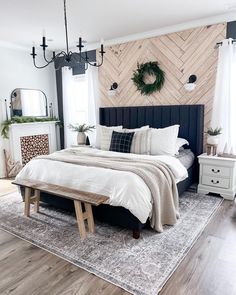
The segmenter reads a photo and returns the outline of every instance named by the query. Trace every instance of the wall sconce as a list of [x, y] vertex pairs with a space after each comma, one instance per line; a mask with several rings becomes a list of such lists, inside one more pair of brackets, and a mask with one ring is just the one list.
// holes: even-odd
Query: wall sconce
[[109, 97], [110, 96], [114, 96], [116, 94], [118, 86], [118, 83], [114, 82], [111, 86], [108, 92]]
[[194, 90], [196, 86], [195, 82], [197, 81], [197, 76], [195, 75], [191, 75], [189, 78], [188, 82], [185, 84], [184, 83], [184, 88], [188, 91], [190, 92]]

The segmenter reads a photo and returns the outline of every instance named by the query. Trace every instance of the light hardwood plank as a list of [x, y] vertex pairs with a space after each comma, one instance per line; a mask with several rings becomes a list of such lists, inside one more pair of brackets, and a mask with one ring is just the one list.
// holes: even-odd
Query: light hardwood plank
[[[53, 255], [22, 240], [0, 230], [0, 294], [25, 295], [39, 295], [44, 294], [57, 295], [61, 294], [92, 295], [102, 294], [103, 295], [128, 295], [129, 293], [116, 286], [109, 283]], [[188, 254], [168, 281], [160, 293], [160, 295], [235, 295], [236, 289], [236, 250], [236, 206], [234, 202], [224, 201], [218, 211]]]
[[[226, 24], [222, 23], [214, 25], [196, 28], [176, 33], [115, 45], [110, 47], [106, 47], [106, 53], [103, 66], [99, 68], [99, 86], [100, 90], [101, 106], [107, 107], [114, 106], [130, 106], [178, 104], [208, 104], [210, 107], [209, 114], [205, 113], [205, 129], [209, 124], [209, 117], [211, 116], [214, 93], [216, 73], [216, 68], [218, 57], [218, 50], [214, 48], [215, 44], [226, 37]], [[148, 61], [158, 61], [166, 75], [166, 81], [163, 88], [149, 97], [143, 96], [138, 92], [131, 79], [133, 72], [137, 67], [137, 63], [142, 63]], [[191, 93], [185, 90], [184, 86], [191, 74], [196, 74], [198, 78], [196, 89]], [[109, 97], [106, 93], [114, 81], [118, 83], [119, 87], [116, 95]]]
[[10, 179], [0, 179], [0, 197], [8, 194], [17, 191], [16, 185], [15, 187], [11, 182], [13, 181]]

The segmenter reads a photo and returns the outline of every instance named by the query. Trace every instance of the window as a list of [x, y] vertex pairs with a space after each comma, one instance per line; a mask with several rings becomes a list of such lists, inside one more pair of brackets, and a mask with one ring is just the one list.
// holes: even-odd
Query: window
[[77, 124], [75, 123], [81, 124], [88, 123], [88, 89], [87, 80], [85, 75], [76, 75], [78, 76], [73, 76], [72, 91], [73, 100], [73, 105], [71, 108], [71, 114], [70, 123], [73, 124]]
[[[76, 144], [76, 132], [71, 132], [73, 131], [67, 127], [71, 124], [82, 124], [95, 125], [99, 107], [98, 104], [98, 89], [97, 85], [98, 75], [97, 68], [89, 68], [84, 75], [73, 76], [71, 68], [65, 67], [62, 69], [63, 101], [64, 130], [65, 147], [69, 147], [72, 145]], [[91, 142], [95, 142], [95, 131], [90, 136]]]

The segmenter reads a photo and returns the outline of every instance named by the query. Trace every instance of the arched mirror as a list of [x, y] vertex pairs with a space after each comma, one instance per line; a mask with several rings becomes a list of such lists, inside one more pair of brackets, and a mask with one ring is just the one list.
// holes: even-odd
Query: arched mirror
[[47, 98], [45, 94], [45, 93], [40, 90], [32, 89], [28, 89], [18, 88], [14, 90], [13, 90], [11, 94], [11, 116], [21, 116], [42, 117], [47, 117], [48, 115]]

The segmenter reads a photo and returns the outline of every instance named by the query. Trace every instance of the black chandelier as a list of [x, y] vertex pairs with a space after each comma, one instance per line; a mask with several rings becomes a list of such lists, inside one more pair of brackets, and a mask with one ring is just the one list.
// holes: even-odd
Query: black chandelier
[[79, 48], [79, 53], [70, 51], [69, 50], [68, 31], [67, 24], [66, 3], [66, 0], [64, 0], [64, 23], [65, 27], [66, 47], [66, 52], [62, 51], [56, 54], [55, 50], [50, 60], [46, 57], [46, 49], [48, 46], [46, 43], [46, 38], [45, 33], [42, 39], [42, 44], [40, 45], [43, 49], [43, 57], [46, 63], [45, 65], [39, 66], [36, 65], [36, 60], [35, 60], [37, 55], [35, 50], [35, 46], [33, 44], [31, 55], [33, 59], [33, 63], [34, 65], [37, 69], [41, 69], [46, 67], [50, 64], [58, 60], [59, 58], [59, 65], [57, 69], [61, 67], [60, 65], [67, 63], [69, 67], [71, 62], [72, 63], [81, 63], [81, 62], [85, 63], [85, 71], [88, 67], [88, 65], [99, 67], [103, 64], [103, 58], [105, 53], [104, 49], [103, 42], [101, 42], [101, 47], [99, 52], [101, 56], [101, 61], [100, 63], [94, 62], [89, 61], [89, 57], [88, 56], [87, 51], [83, 52], [85, 54], [82, 54], [82, 49], [84, 48], [83, 41], [81, 37], [79, 37], [79, 44], [75, 46]]

